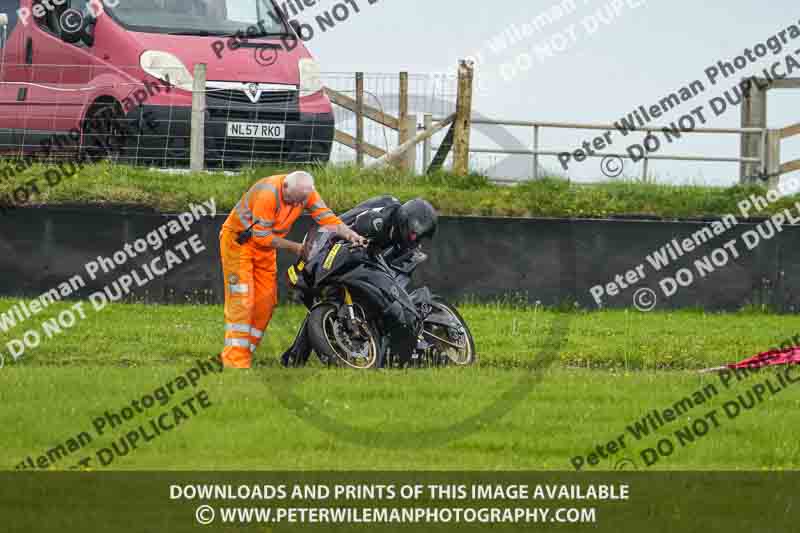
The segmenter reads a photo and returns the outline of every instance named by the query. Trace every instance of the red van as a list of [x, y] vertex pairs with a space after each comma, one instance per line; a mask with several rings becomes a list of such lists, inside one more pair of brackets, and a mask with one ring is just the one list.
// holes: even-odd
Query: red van
[[[193, 72], [196, 63], [207, 64], [207, 82], [204, 142], [207, 166], [226, 167], [262, 161], [323, 162], [329, 159], [335, 129], [331, 103], [323, 91], [318, 67], [289, 22], [273, 0], [102, 0], [11, 0], [0, 0], [0, 12], [6, 15], [0, 63], [0, 145], [3, 149], [23, 147], [26, 153], [38, 150], [54, 138], [70, 136], [82, 147], [99, 138], [114, 149], [114, 156], [124, 162], [170, 166], [187, 164], [189, 156]], [[245, 33], [245, 40], [231, 37]]]

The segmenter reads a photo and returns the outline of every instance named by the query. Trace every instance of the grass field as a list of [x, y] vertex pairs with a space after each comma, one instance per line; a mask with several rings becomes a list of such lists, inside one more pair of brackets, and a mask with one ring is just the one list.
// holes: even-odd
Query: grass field
[[[336, 211], [343, 211], [366, 199], [389, 192], [402, 200], [420, 196], [427, 198], [441, 213], [502, 216], [587, 217], [645, 215], [672, 217], [699, 217], [738, 213], [737, 203], [752, 194], [764, 194], [763, 189], [743, 186], [722, 187], [658, 185], [619, 179], [610, 183], [576, 184], [555, 177], [512, 187], [494, 185], [481, 175], [457, 176], [441, 172], [426, 176], [412, 176], [393, 169], [365, 170], [349, 166], [329, 166], [309, 169], [317, 176], [318, 187], [326, 201]], [[213, 196], [223, 212], [231, 209], [250, 185], [260, 177], [289, 171], [295, 168], [266, 168], [250, 169], [234, 175], [217, 173], [175, 174], [139, 168], [102, 163], [88, 166], [51, 187], [44, 181], [45, 167], [38, 163], [9, 179], [0, 180], [0, 199], [13, 194], [14, 189], [35, 178], [39, 194], [32, 195], [27, 202], [32, 205], [59, 205], [70, 204], [91, 205], [124, 204], [167, 211], [183, 210], [189, 202], [202, 202]], [[795, 198], [785, 198], [768, 206], [760, 215], [779, 211], [794, 204]]]
[[[113, 461], [111, 469], [570, 469], [570, 460], [616, 438], [653, 409], [664, 409], [708, 385], [716, 386], [720, 393], [659, 430], [629, 445], [593, 468], [612, 469], [627, 457], [643, 470], [639, 452], [698, 419], [766, 379], [764, 374], [724, 387], [716, 374], [697, 374], [694, 370], [740, 359], [769, 348], [800, 332], [800, 318], [750, 312], [715, 314], [690, 311], [645, 314], [621, 311], [567, 313], [502, 305], [466, 305], [461, 308], [476, 338], [480, 360], [477, 367], [462, 369], [354, 372], [319, 367], [289, 370], [278, 367], [277, 358], [290, 341], [304, 314], [300, 307], [281, 305], [256, 356], [259, 365], [249, 371], [213, 373], [200, 379], [196, 389], [177, 391], [168, 404], [154, 407], [100, 436], [93, 429], [93, 420], [108, 410], [117, 412], [183, 374], [195, 364], [220, 351], [222, 308], [214, 306], [113, 305], [97, 313], [87, 305], [86, 319], [12, 361], [5, 343], [69, 307], [61, 302], [0, 338], [6, 365], [0, 371], [0, 422], [6, 429], [3, 468], [12, 469], [28, 456], [35, 458], [84, 431], [94, 437], [91, 443], [53, 463], [53, 468], [67, 468], [203, 389], [212, 403], [174, 429]], [[721, 414], [719, 426], [651, 467], [667, 469], [792, 469], [800, 467], [800, 390], [788, 387], [731, 421]], [[15, 300], [0, 300], [1, 311]]]

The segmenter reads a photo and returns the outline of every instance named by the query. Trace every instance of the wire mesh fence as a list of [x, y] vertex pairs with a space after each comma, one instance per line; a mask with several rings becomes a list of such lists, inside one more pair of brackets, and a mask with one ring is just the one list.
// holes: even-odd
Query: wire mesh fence
[[[421, 74], [409, 74], [408, 81], [407, 112], [417, 118], [418, 129], [422, 129], [424, 113], [436, 116], [448, 116], [456, 110], [457, 81], [455, 77]], [[364, 73], [364, 103], [385, 113], [397, 116], [400, 112], [401, 98], [399, 75], [383, 73]], [[400, 140], [399, 132], [374, 121], [365, 120], [364, 141], [387, 151], [398, 145]], [[325, 86], [354, 98], [356, 91], [355, 73], [327, 73], [322, 75]], [[356, 115], [353, 111], [336, 106], [334, 112], [337, 128], [352, 136], [356, 136]], [[352, 162], [356, 160], [356, 151], [348, 146], [336, 143], [332, 155], [332, 162]], [[420, 143], [416, 148], [417, 171], [422, 171], [423, 154], [424, 146]], [[444, 137], [446, 131], [433, 136], [432, 145], [438, 145]]]
[[[1, 175], [8, 176], [16, 168], [36, 162], [72, 162], [80, 165], [103, 159], [124, 164], [171, 168], [188, 167], [190, 162], [192, 115], [191, 78], [181, 71], [163, 80], [141, 78], [141, 66], [124, 67], [95, 65], [13, 64], [0, 66], [0, 137]], [[265, 163], [315, 163], [355, 161], [355, 150], [334, 142], [336, 129], [355, 136], [355, 113], [331, 104], [323, 91], [302, 95], [297, 85], [281, 83], [255, 83], [213, 79], [213, 72], [205, 84], [203, 122], [204, 163], [208, 169], [233, 169]], [[422, 113], [449, 114], [455, 109], [455, 81], [424, 75], [410, 75], [407, 112], [422, 117]], [[365, 102], [394, 116], [401, 105], [398, 74], [364, 74]], [[397, 131], [367, 120], [364, 140], [387, 151], [398, 144]], [[354, 73], [322, 73], [322, 85], [353, 96], [355, 79]]]

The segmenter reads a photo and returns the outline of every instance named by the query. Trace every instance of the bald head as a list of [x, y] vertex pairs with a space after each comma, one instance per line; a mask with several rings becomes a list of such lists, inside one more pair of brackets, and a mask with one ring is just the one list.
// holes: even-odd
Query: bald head
[[311, 192], [315, 190], [313, 177], [310, 173], [303, 171], [296, 171], [287, 175], [284, 181], [284, 186], [283, 197], [286, 202], [293, 205], [302, 204], [305, 202]]

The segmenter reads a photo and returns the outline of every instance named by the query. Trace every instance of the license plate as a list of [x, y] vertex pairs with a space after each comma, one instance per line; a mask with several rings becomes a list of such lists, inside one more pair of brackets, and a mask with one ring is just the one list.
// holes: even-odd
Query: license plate
[[233, 137], [265, 138], [270, 139], [285, 139], [285, 124], [269, 124], [241, 122], [227, 122], [227, 136]]

